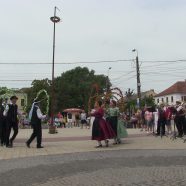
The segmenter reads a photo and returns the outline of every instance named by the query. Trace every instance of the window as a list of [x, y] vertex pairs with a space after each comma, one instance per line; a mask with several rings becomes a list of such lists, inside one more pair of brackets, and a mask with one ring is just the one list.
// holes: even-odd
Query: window
[[185, 102], [186, 100], [186, 96], [182, 96], [182, 101]]
[[21, 106], [24, 107], [25, 105], [25, 100], [23, 99], [21, 99]]
[[159, 97], [157, 100], [157, 103], [159, 103]]
[[167, 104], [169, 100], [167, 96], [166, 98], [166, 102]]
[[162, 102], [164, 102], [164, 98], [162, 98]]
[[174, 96], [171, 96], [171, 100], [172, 104], [174, 100], [173, 97]]

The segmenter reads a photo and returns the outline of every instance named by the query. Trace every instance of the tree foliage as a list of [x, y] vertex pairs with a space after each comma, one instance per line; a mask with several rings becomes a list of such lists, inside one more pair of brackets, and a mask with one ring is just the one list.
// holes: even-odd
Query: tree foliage
[[[67, 108], [77, 107], [82, 108], [87, 110], [88, 106], [88, 101], [91, 93], [92, 85], [96, 83], [100, 89], [100, 93], [101, 93], [105, 90], [106, 86], [107, 77], [103, 75], [95, 75], [95, 72], [92, 70], [90, 70], [86, 67], [77, 67], [74, 69], [70, 70], [63, 73], [59, 77], [55, 78], [54, 85], [54, 90], [55, 94], [53, 95], [54, 101], [55, 99], [54, 105], [54, 109], [55, 113], [62, 111]], [[49, 94], [51, 98], [51, 81], [47, 79], [42, 79], [44, 80], [33, 80], [31, 88], [30, 88], [24, 91], [28, 94], [28, 107], [27, 112], [31, 106], [32, 103], [38, 92], [42, 89], [45, 89]]]
[[89, 71], [89, 69], [85, 67], [83, 68], [79, 67], [75, 67], [77, 68], [68, 71], [62, 74], [60, 77], [56, 78], [55, 82], [56, 102], [55, 104], [56, 106], [55, 110], [58, 111], [57, 110], [61, 111], [66, 108], [77, 107], [84, 108], [82, 109], [87, 109], [88, 107], [88, 100], [91, 95], [90, 96], [91, 92], [92, 85], [96, 83], [99, 87], [100, 89], [100, 93], [102, 93], [105, 88], [106, 84], [106, 77], [103, 75], [95, 75], [95, 73], [93, 70]]

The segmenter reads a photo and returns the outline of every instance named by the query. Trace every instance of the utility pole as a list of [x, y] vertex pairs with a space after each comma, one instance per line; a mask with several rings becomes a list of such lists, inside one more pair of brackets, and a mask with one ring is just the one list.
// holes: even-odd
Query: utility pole
[[135, 49], [133, 49], [132, 52], [137, 52], [136, 59], [136, 67], [137, 81], [137, 102], [138, 108], [141, 108], [141, 89], [140, 74], [139, 62], [138, 55], [138, 51]]
[[51, 94], [51, 127], [49, 129], [49, 133], [55, 133], [54, 120], [54, 105], [55, 101], [54, 96], [55, 98], [54, 93], [55, 95], [54, 91], [55, 93], [54, 88], [54, 72], [55, 56], [55, 24], [59, 22], [60, 22], [60, 18], [56, 16], [56, 11], [57, 9], [60, 10], [56, 7], [54, 7], [54, 16], [49, 19], [53, 22], [54, 27], [53, 30], [53, 51], [52, 66], [52, 79]]

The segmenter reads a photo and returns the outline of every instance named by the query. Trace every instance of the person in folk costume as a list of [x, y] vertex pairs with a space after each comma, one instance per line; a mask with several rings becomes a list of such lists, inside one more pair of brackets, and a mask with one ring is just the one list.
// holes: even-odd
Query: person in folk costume
[[90, 114], [95, 117], [92, 128], [92, 140], [97, 140], [98, 142], [98, 146], [95, 147], [98, 148], [102, 147], [101, 141], [104, 140], [105, 142], [106, 147], [110, 146], [109, 145], [109, 143], [108, 139], [111, 139], [116, 137], [116, 135], [112, 128], [106, 122], [104, 118], [103, 120], [104, 113], [104, 109], [102, 107], [102, 101], [96, 101], [94, 106], [95, 108], [94, 112]]
[[114, 139], [114, 144], [116, 144], [121, 143], [120, 139], [117, 138], [118, 132], [118, 124], [119, 108], [118, 109], [117, 104], [115, 100], [111, 100], [109, 109], [107, 111], [108, 117], [109, 115], [108, 122], [109, 123], [111, 127], [114, 131], [116, 135], [116, 137]]
[[42, 144], [41, 146], [42, 140], [42, 130], [41, 121], [46, 118], [46, 115], [43, 115], [40, 110], [39, 105], [41, 101], [40, 101], [36, 99], [35, 99], [29, 114], [29, 118], [31, 121], [31, 125], [33, 129], [33, 132], [30, 137], [26, 142], [26, 145], [29, 149], [30, 147], [30, 145], [32, 141], [36, 138], [37, 138], [37, 148], [43, 148]]
[[104, 107], [104, 119], [105, 117], [107, 124], [109, 121], [109, 111], [110, 105], [110, 101], [108, 98], [105, 102]]
[[176, 108], [176, 112], [175, 121], [178, 132], [178, 137], [183, 137], [181, 136], [186, 135], [186, 120], [185, 116], [186, 112], [185, 108], [183, 107], [183, 103], [182, 103], [178, 101], [175, 103], [177, 104]]
[[[13, 142], [15, 139], [18, 133], [18, 115], [21, 116], [21, 114], [18, 109], [18, 107], [16, 103], [18, 99], [16, 96], [12, 96], [10, 99], [10, 103], [6, 105], [3, 115], [6, 117], [6, 147], [8, 148], [12, 148], [13, 146]], [[13, 134], [11, 138], [10, 137], [11, 129], [13, 128], [14, 133]]]
[[7, 145], [6, 144], [6, 120], [4, 115], [3, 114], [3, 113], [5, 109], [5, 105], [3, 103], [3, 99], [0, 99], [0, 132], [1, 146]]
[[128, 134], [125, 126], [127, 125], [124, 120], [124, 118], [123, 120], [121, 114], [118, 118], [117, 131], [117, 141], [120, 145], [121, 141], [121, 138], [124, 138], [128, 136]]

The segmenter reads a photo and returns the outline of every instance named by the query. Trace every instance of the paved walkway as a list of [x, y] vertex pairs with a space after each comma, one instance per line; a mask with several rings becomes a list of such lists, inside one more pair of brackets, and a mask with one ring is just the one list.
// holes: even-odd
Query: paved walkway
[[109, 148], [104, 147], [100, 149], [96, 149], [93, 147], [97, 145], [95, 141], [90, 140], [91, 130], [86, 129], [74, 128], [66, 128], [64, 129], [58, 129], [58, 134], [48, 134], [48, 130], [46, 129], [43, 130], [43, 145], [46, 147], [43, 149], [39, 149], [35, 148], [36, 144], [35, 143], [31, 144], [31, 148], [29, 149], [25, 147], [25, 141], [30, 135], [32, 131], [31, 129], [20, 129], [19, 133], [12, 149], [8, 149], [4, 147], [0, 147], [0, 159], [8, 159], [24, 157], [28, 157], [44, 155], [64, 154], [69, 153], [79, 152], [102, 151], [116, 150], [125, 149], [186, 149], [186, 144], [180, 139], [174, 140], [176, 141], [171, 141], [169, 137], [163, 137], [162, 139], [159, 137], [155, 137], [151, 135], [147, 135], [145, 132], [141, 132], [137, 129], [129, 129], [128, 131], [129, 135], [128, 138], [124, 139], [122, 144], [117, 146], [112, 145], [112, 139]]
[[6, 160], [0, 161], [0, 186], [8, 186], [12, 185], [17, 186], [186, 186], [186, 150], [126, 150], [104, 151], [77, 153], [58, 155], [40, 156]]
[[30, 149], [26, 148], [24, 143], [31, 133], [33, 131], [29, 129], [21, 129], [14, 144], [14, 148], [10, 149], [4, 147], [0, 147], [0, 186], [7, 186], [12, 185], [17, 186], [168, 186], [186, 186], [186, 143], [183, 143], [183, 140], [179, 139], [171, 141], [169, 137], [164, 137], [162, 138], [149, 135], [136, 129], [128, 129], [129, 137], [124, 139], [122, 145], [111, 145], [107, 148], [95, 149], [96, 142], [91, 140], [90, 141], [91, 131], [92, 130], [76, 128], [67, 128], [65, 129], [59, 129], [57, 134], [48, 134], [48, 130], [43, 130], [43, 143], [45, 147], [44, 149], [39, 149], [35, 148], [35, 141]]

